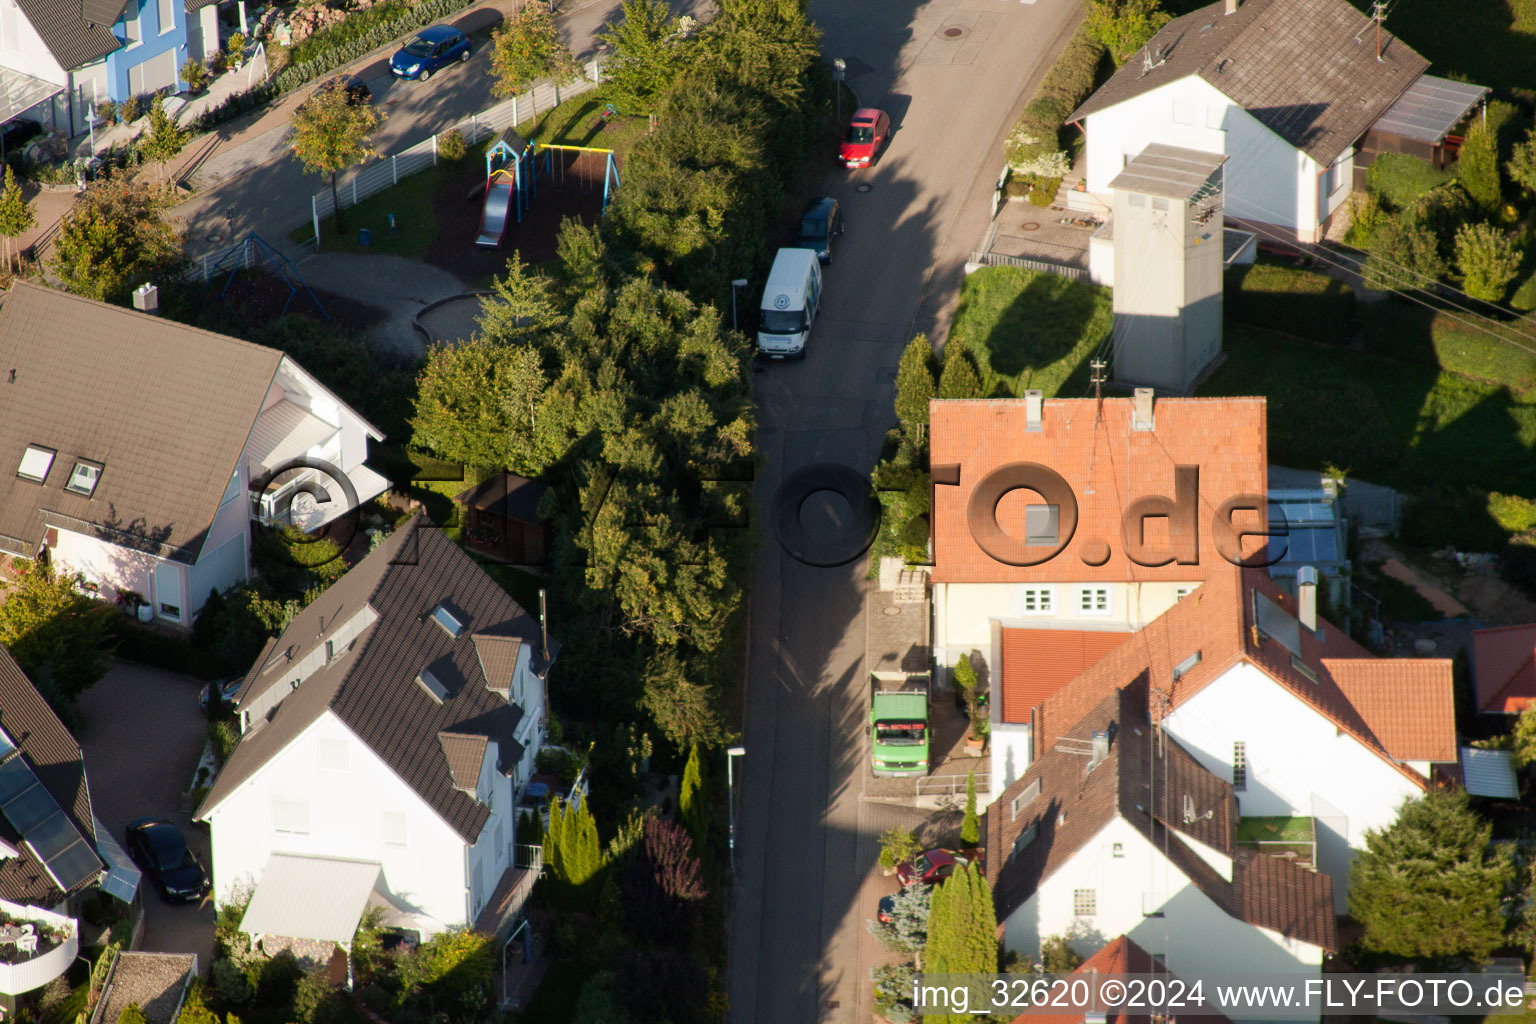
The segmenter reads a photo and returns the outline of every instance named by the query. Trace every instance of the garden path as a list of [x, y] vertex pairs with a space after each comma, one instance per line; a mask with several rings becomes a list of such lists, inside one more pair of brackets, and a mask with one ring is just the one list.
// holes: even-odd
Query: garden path
[[440, 268], [398, 256], [349, 252], [323, 252], [296, 259], [296, 265], [306, 284], [377, 307], [388, 314], [388, 319], [372, 333], [371, 341], [401, 355], [418, 358], [426, 352], [423, 340], [411, 321], [427, 304], [464, 292], [467, 287], [456, 276]]

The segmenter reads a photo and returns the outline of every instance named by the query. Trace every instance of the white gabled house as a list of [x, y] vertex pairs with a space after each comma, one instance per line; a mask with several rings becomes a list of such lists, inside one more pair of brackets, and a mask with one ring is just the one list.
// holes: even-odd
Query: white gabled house
[[1459, 141], [1448, 134], [1488, 90], [1423, 74], [1430, 64], [1388, 30], [1378, 31], [1371, 18], [1344, 0], [1222, 0], [1171, 21], [1068, 118], [1086, 133], [1086, 189], [1090, 202], [1102, 211], [1112, 209], [1110, 181], [1150, 143], [1225, 155], [1225, 217], [1259, 227], [1271, 237], [1316, 241], [1379, 152], [1410, 152], [1443, 166]]
[[1424, 794], [1437, 766], [1457, 763], [1451, 660], [1376, 658], [1315, 613], [1315, 582], [1303, 581], [1299, 599], [1283, 592], [1263, 571], [1227, 567], [1130, 640], [1108, 654], [1036, 710], [1037, 756], [1043, 756], [1082, 716], [1116, 690], [1143, 679], [1151, 686], [1149, 708], [1165, 729], [1202, 767], [1230, 783], [1244, 818], [1286, 819], [1310, 836], [1312, 862], [1333, 877], [1337, 908], [1344, 911], [1353, 852], [1364, 847], [1366, 831], [1392, 825], [1404, 800]]
[[383, 907], [386, 924], [429, 936], [450, 927], [475, 926], [494, 933], [507, 923], [536, 874], [514, 866], [515, 808], [530, 779], [546, 727], [545, 678], [554, 653], [539, 624], [471, 559], [428, 522], [418, 517], [403, 526], [303, 612], [262, 652], [241, 686], [237, 704], [243, 736], [196, 815], [211, 826], [215, 898], [226, 901], [244, 883], [255, 889], [241, 929], [260, 939], [326, 941], [347, 948], [366, 906]]
[[[1159, 735], [1147, 716], [1147, 687], [1141, 682], [1106, 697], [1048, 751], [986, 811], [986, 859], [1004, 948], [1038, 959], [1042, 939], [1065, 934], [1079, 955], [1091, 955], [1123, 935], [1153, 956], [1167, 970], [1188, 979], [1224, 974], [1315, 974], [1336, 941], [1330, 877], [1237, 843], [1238, 807], [1231, 786], [1208, 771], [1172, 737]], [[1317, 1010], [1263, 1008], [1248, 1016], [1253, 1019], [1317, 1020]]]
[[[9, 459], [11, 480], [0, 499], [0, 553], [47, 560], [77, 573], [105, 600], [130, 591], [147, 601], [157, 621], [187, 629], [208, 595], [249, 578], [252, 520], [281, 520], [316, 529], [347, 511], [347, 486], [361, 504], [384, 492], [389, 482], [366, 466], [369, 439], [384, 436], [283, 352], [19, 280], [0, 303], [0, 459]], [[270, 474], [296, 457], [322, 461], [347, 479], [341, 485], [326, 471], [308, 468]], [[331, 500], [312, 505], [309, 491], [324, 492]]]

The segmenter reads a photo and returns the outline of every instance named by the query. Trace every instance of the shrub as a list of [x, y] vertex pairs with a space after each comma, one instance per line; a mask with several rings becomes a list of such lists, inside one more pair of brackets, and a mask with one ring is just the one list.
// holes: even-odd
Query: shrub
[[252, 545], [252, 561], [263, 579], [283, 598], [302, 596], [317, 588], [322, 592], [345, 573], [346, 565], [340, 547], [327, 537], [312, 539], [294, 528], [284, 527], [263, 532]]
[[1434, 233], [1422, 223], [1402, 213], [1383, 222], [1375, 236], [1373, 249], [1363, 268], [1363, 276], [1366, 286], [1374, 290], [1422, 290], [1430, 287], [1447, 272], [1448, 267], [1440, 252], [1439, 243]]
[[1369, 249], [1373, 243], [1373, 237], [1384, 216], [1380, 201], [1375, 194], [1367, 191], [1354, 193], [1350, 199], [1350, 209], [1351, 223], [1344, 240], [1345, 244], [1360, 249]]
[[912, 860], [924, 849], [915, 832], [897, 827], [885, 831], [880, 837], [881, 847], [879, 862], [883, 869], [890, 870], [898, 864]]
[[214, 993], [219, 1002], [234, 1007], [241, 1007], [251, 1002], [255, 996], [255, 990], [245, 972], [236, 961], [228, 958], [217, 958], [212, 963], [210, 970], [210, 978]]
[[1502, 201], [1502, 189], [1496, 141], [1490, 129], [1482, 122], [1475, 122], [1466, 134], [1457, 165], [1457, 174], [1466, 191], [1484, 212], [1490, 213], [1498, 210]]
[[1024, 177], [1026, 184], [1032, 184], [1030, 178], [1039, 179], [1060, 178], [1069, 173], [1071, 164], [1067, 153], [1037, 145], [1020, 152], [1020, 162], [1010, 164], [1011, 170]]
[[451, 162], [456, 162], [465, 158], [468, 151], [468, 145], [462, 133], [457, 129], [453, 129], [438, 136], [437, 147], [437, 152], [440, 157]]
[[1508, 234], [1489, 224], [1476, 224], [1463, 224], [1457, 231], [1455, 237], [1456, 265], [1462, 277], [1464, 291], [1471, 297], [1490, 302], [1500, 302], [1520, 269], [1523, 253]]
[[267, 1005], [284, 1005], [291, 1001], [305, 973], [292, 952], [284, 950], [261, 964], [256, 985], [258, 1000]]
[[115, 101], [108, 99], [98, 103], [95, 108], [96, 117], [102, 122], [109, 125], [115, 122], [119, 112], [118, 105]]
[[1153, 37], [1172, 17], [1161, 9], [1157, 0], [1089, 0], [1086, 23], [1098, 41], [1106, 47], [1117, 66], [1122, 64]]
[[1035, 95], [1014, 126], [1005, 148], [1005, 158], [1010, 166], [1021, 166], [1047, 153], [1061, 151], [1060, 134], [1066, 119], [1093, 90], [1100, 65], [1106, 54], [1105, 46], [1094, 37], [1086, 20], [1074, 34], [1047, 73]]
[[201, 62], [195, 59], [189, 59], [182, 67], [180, 74], [182, 79], [186, 84], [191, 93], [201, 93], [206, 86], [210, 76], [207, 67]]
[[1425, 160], [1407, 154], [1385, 153], [1377, 156], [1367, 171], [1366, 184], [1368, 192], [1393, 209], [1404, 209], [1420, 196], [1447, 180], [1448, 174], [1435, 168]]
[[1030, 203], [1038, 207], [1049, 207], [1055, 200], [1061, 184], [1061, 177], [1039, 178], [1028, 196]]
[[138, 95], [129, 95], [121, 104], [119, 110], [123, 122], [128, 125], [139, 119], [146, 112], [147, 107], [142, 96]]
[[1506, 544], [1502, 552], [1501, 563], [1501, 573], [1506, 580], [1524, 590], [1526, 594], [1536, 598], [1536, 529], [1511, 538]]
[[208, 734], [217, 763], [221, 767], [225, 764], [239, 742], [240, 736], [238, 728], [232, 720], [224, 718], [209, 723]]

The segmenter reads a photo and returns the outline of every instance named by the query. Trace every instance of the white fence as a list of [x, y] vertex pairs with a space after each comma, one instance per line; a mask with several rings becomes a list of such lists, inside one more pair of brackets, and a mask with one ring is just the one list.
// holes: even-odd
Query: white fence
[[[447, 128], [443, 132], [458, 129], [471, 146], [521, 122], [524, 110], [530, 118], [537, 111], [551, 110], [566, 98], [596, 89], [600, 76], [600, 64], [595, 59], [583, 66], [583, 78], [562, 85], [552, 82], [543, 83], [524, 95], [514, 97]], [[380, 157], [337, 181], [336, 197], [343, 209], [396, 184], [403, 178], [437, 164], [438, 133], [397, 153]], [[312, 222], [317, 246], [320, 239], [320, 221], [337, 210], [331, 190], [327, 188], [312, 195]]]

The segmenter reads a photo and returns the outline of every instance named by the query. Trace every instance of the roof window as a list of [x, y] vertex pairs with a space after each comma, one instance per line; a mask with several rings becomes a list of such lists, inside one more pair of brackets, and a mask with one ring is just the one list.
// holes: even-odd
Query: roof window
[[100, 464], [77, 459], [75, 463], [69, 479], [65, 485], [66, 491], [87, 497], [92, 497], [104, 467]]
[[28, 445], [22, 457], [17, 473], [18, 477], [40, 483], [45, 482], [57, 454], [55, 450], [35, 445]]
[[1172, 678], [1176, 681], [1181, 678], [1201, 663], [1201, 652], [1198, 650], [1184, 659], [1175, 666], [1172, 671]]
[[448, 633], [452, 638], [457, 639], [464, 631], [464, 621], [444, 602], [440, 602], [434, 609], [431, 615], [432, 619]]
[[437, 703], [442, 704], [448, 695], [448, 691], [446, 687], [432, 672], [430, 668], [424, 668], [419, 674], [416, 681]]

